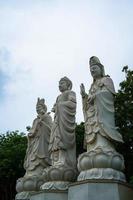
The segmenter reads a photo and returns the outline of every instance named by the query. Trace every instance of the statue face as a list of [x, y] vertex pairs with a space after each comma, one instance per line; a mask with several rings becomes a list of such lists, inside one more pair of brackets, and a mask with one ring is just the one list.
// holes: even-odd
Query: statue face
[[37, 113], [40, 114], [44, 114], [45, 112], [42, 105], [38, 105], [36, 108]]
[[62, 81], [59, 82], [59, 88], [60, 92], [64, 92], [64, 91], [68, 90], [68, 86], [67, 82], [62, 80]]
[[90, 70], [92, 77], [96, 79], [101, 77], [102, 76], [102, 72], [100, 67], [98, 65], [94, 65], [90, 67]]

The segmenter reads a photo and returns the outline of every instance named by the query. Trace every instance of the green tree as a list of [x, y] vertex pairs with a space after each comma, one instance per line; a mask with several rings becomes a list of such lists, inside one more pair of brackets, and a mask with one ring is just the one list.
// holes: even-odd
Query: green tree
[[[23, 164], [25, 154], [27, 145], [27, 140], [26, 136], [18, 131], [11, 131], [13, 132], [8, 132], [4, 135], [0, 135], [0, 200], [14, 200], [16, 191], [15, 190], [16, 181], [19, 177], [23, 177], [24, 173]], [[128, 180], [131, 180], [132, 184], [133, 182], [133, 126], [133, 71], [129, 70], [127, 66], [122, 69], [125, 74], [125, 80], [120, 83], [120, 88], [117, 93], [115, 99], [116, 120], [116, 124], [120, 133], [122, 134], [125, 143], [117, 145], [117, 149], [120, 153], [124, 155], [125, 161], [125, 172]], [[82, 122], [76, 125], [76, 138], [77, 156], [87, 150], [83, 150], [84, 143], [84, 123]]]
[[19, 131], [14, 131], [12, 132], [8, 132], [4, 135], [0, 135], [0, 199], [3, 200], [13, 200], [15, 196], [16, 191], [15, 190], [16, 180], [20, 177], [24, 175], [23, 162], [25, 154], [27, 144], [27, 140], [25, 135], [22, 133], [17, 132]]
[[124, 143], [125, 144], [119, 144], [117, 147], [119, 152], [123, 154], [124, 155], [125, 163], [125, 173], [128, 181], [129, 181], [131, 176], [133, 176], [133, 133], [133, 71], [128, 69], [128, 66], [125, 66], [122, 71], [125, 73], [125, 80], [120, 83], [120, 89], [119, 89], [117, 94], [116, 95], [115, 101], [116, 119], [116, 124], [118, 128], [120, 133], [123, 135]]
[[84, 147], [84, 132], [85, 132], [84, 128], [84, 124], [82, 121], [81, 123], [76, 125], [76, 131], [75, 129], [76, 135], [76, 150], [77, 156], [78, 158], [79, 154], [83, 153], [85, 151], [83, 147]]

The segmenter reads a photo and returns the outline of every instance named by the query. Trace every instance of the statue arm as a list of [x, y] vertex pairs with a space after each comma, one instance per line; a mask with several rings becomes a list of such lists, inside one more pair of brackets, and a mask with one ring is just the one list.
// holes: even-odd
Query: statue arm
[[41, 124], [49, 128], [50, 130], [52, 126], [52, 117], [48, 114], [46, 114], [46, 118], [42, 119], [40, 123]]
[[70, 101], [74, 103], [76, 103], [76, 96], [75, 92], [71, 91], [68, 98], [68, 101]]
[[28, 137], [34, 137], [36, 133], [39, 122], [37, 117], [33, 122], [32, 128], [30, 128], [28, 135]]
[[82, 97], [82, 104], [83, 110], [84, 120], [86, 121], [87, 116], [87, 112], [89, 105], [88, 96], [87, 93], [83, 99]]
[[80, 93], [82, 97], [83, 100], [85, 98], [88, 97], [87, 93], [85, 91], [85, 87], [83, 83], [81, 83], [80, 88]]
[[56, 108], [56, 103], [55, 103], [52, 108], [51, 111], [52, 112], [56, 113], [55, 112]]

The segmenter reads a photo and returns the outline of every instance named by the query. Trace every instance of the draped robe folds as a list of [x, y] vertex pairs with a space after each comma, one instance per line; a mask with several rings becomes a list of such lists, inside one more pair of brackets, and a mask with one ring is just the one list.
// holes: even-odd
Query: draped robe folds
[[123, 142], [121, 134], [117, 131], [115, 126], [114, 111], [114, 96], [115, 92], [113, 83], [111, 78], [107, 76], [106, 76], [96, 80], [95, 80], [91, 86], [88, 96], [86, 93], [86, 95], [83, 99], [83, 107], [85, 122], [85, 133], [86, 131], [85, 142], [86, 144], [90, 144], [94, 143], [97, 138], [98, 141], [98, 134], [100, 139], [102, 142], [102, 137], [104, 141], [105, 144], [107, 140], [110, 141]]
[[[44, 114], [40, 120], [39, 115], [33, 122], [33, 123], [32, 127], [29, 132], [28, 141], [28, 145], [26, 154], [24, 162], [24, 166], [27, 175], [32, 175], [38, 166], [40, 169], [42, 169], [47, 166], [50, 165], [50, 161], [49, 157], [48, 148], [50, 136], [51, 128], [52, 124], [52, 120], [50, 116], [48, 114]], [[37, 173], [39, 173], [38, 171]], [[41, 174], [41, 171], [40, 172]]]
[[58, 150], [64, 150], [65, 154], [65, 164], [69, 166], [75, 166], [76, 164], [76, 152], [75, 133], [75, 124], [76, 104], [76, 96], [74, 92], [70, 90], [67, 90], [57, 97], [56, 103], [54, 107], [55, 111], [54, 122], [52, 127], [50, 140], [49, 149], [50, 153], [54, 152]]

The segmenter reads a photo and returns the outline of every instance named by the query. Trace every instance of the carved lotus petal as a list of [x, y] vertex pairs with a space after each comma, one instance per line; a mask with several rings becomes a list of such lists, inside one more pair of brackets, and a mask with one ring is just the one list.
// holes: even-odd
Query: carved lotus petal
[[22, 179], [20, 179], [17, 181], [16, 188], [17, 193], [18, 192], [22, 192], [23, 190], [23, 183]]
[[35, 184], [32, 179], [28, 179], [24, 181], [23, 187], [24, 191], [34, 191], [35, 189]]
[[92, 159], [94, 159], [94, 168], [107, 168], [109, 166], [109, 162], [110, 158], [109, 158], [104, 154], [99, 154], [95, 155], [96, 156]]
[[88, 157], [88, 155], [86, 155], [82, 157], [79, 162], [79, 168], [78, 166], [79, 170], [84, 170], [89, 169], [93, 167], [92, 165], [92, 161], [91, 158]]
[[55, 168], [53, 168], [49, 171], [48, 175], [51, 181], [52, 180], [61, 180], [62, 176], [62, 174], [59, 169]]
[[[119, 155], [115, 155], [114, 157], [113, 155], [112, 162], [112, 168], [113, 168], [117, 170], [123, 170], [124, 168], [124, 161], [122, 159]], [[122, 163], [122, 161], [123, 161], [123, 162]]]
[[119, 171], [123, 171], [124, 169], [124, 160], [122, 156], [119, 153], [115, 152], [105, 152], [100, 150], [102, 149], [97, 149], [97, 150], [81, 154], [78, 160], [78, 167], [79, 171], [90, 170], [88, 169], [97, 168], [111, 168]]
[[76, 178], [75, 175], [76, 177], [76, 173], [73, 169], [69, 169], [64, 172], [63, 180], [66, 181], [70, 181], [70, 182]]

